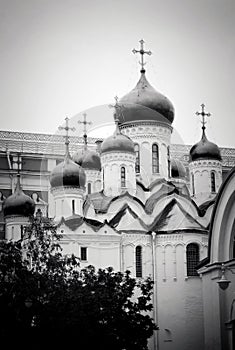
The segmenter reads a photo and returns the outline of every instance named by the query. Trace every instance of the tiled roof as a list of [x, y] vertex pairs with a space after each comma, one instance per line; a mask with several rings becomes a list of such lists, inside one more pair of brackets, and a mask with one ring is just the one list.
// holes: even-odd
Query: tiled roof
[[[0, 131], [0, 152], [6, 152], [7, 150], [11, 152], [16, 152], [38, 154], [48, 154], [56, 156], [60, 156], [64, 155], [64, 139], [63, 135], [51, 134], [30, 133], [7, 131]], [[186, 165], [188, 164], [189, 156], [189, 151], [192, 145], [171, 144], [171, 156], [182, 161]], [[235, 166], [235, 148], [220, 148], [221, 153], [223, 160], [223, 165], [226, 166], [231, 167]], [[75, 152], [79, 146], [82, 146], [83, 142], [83, 138], [76, 136], [70, 136], [70, 147], [71, 153]], [[95, 143], [98, 139], [96, 138], [88, 138], [88, 144], [94, 147]]]

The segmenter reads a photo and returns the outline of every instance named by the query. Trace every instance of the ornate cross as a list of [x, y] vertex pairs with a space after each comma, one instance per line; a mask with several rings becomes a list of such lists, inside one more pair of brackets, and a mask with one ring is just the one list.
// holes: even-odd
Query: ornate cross
[[76, 130], [75, 127], [69, 127], [69, 119], [67, 116], [65, 119], [66, 122], [65, 127], [59, 126], [59, 128], [57, 129], [61, 130], [65, 130], [66, 133], [64, 137], [65, 137], [65, 144], [68, 145], [69, 145], [69, 130], [74, 131]]
[[89, 123], [86, 119], [87, 115], [86, 113], [83, 113], [83, 119], [84, 117], [83, 121], [78, 120], [78, 124], [83, 124], [83, 128], [84, 136], [83, 134], [84, 139], [85, 147], [87, 146], [87, 125], [91, 125], [92, 123], [90, 120]]
[[134, 54], [139, 53], [140, 53], [141, 57], [141, 61], [139, 62], [141, 66], [141, 72], [142, 72], [146, 71], [144, 69], [144, 64], [145, 66], [146, 62], [144, 62], [144, 54], [152, 55], [151, 54], [153, 53], [150, 51], [145, 51], [144, 48], [144, 43], [145, 43], [143, 39], [142, 39], [138, 42], [140, 42], [140, 50], [133, 49], [132, 51]]
[[196, 115], [201, 115], [202, 117], [202, 123], [201, 121], [202, 125], [202, 129], [203, 131], [205, 130], [205, 126], [206, 122], [205, 117], [208, 117], [212, 115], [210, 113], [206, 113], [205, 110], [205, 104], [201, 104], [202, 110], [201, 112], [196, 112]]
[[115, 108], [115, 111], [118, 113], [115, 113], [114, 117], [116, 125], [118, 125], [120, 115], [122, 115], [122, 109], [123, 105], [120, 105], [118, 101], [118, 96], [115, 96], [114, 99], [115, 99], [115, 103], [114, 105], [110, 104], [109, 107], [111, 108]]

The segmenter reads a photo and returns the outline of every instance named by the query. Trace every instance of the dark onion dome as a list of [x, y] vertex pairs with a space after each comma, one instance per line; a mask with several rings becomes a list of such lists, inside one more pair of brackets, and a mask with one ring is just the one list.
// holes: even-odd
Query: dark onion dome
[[108, 152], [122, 152], [135, 153], [133, 141], [127, 136], [122, 134], [123, 133], [114, 133], [113, 135], [104, 140], [102, 144], [101, 145], [101, 154]]
[[171, 177], [174, 178], [181, 178], [181, 179], [186, 177], [186, 171], [185, 167], [181, 161], [176, 159], [172, 159], [171, 162]]
[[209, 159], [221, 161], [222, 160], [220, 151], [218, 146], [215, 144], [209, 141], [208, 140], [205, 134], [205, 133], [204, 129], [203, 132], [201, 140], [190, 149], [190, 162], [200, 160]]
[[147, 80], [145, 74], [145, 70], [141, 70], [141, 76], [135, 88], [123, 97], [120, 99], [120, 103], [123, 107], [122, 112], [122, 117], [120, 117], [120, 124], [131, 123], [141, 121], [148, 121], [161, 122], [169, 125], [173, 122], [174, 118], [174, 109], [173, 105], [168, 98], [163, 95], [155, 90], [150, 84]]
[[99, 154], [97, 152], [86, 149], [83, 149], [79, 150], [74, 154], [72, 158], [75, 163], [81, 166], [83, 167], [81, 168], [92, 170], [96, 170], [100, 171], [101, 169], [101, 163]]
[[50, 181], [51, 187], [58, 187], [62, 186], [73, 187], [79, 187], [83, 188], [85, 185], [86, 180], [86, 176], [84, 171], [82, 167], [71, 160], [70, 156], [66, 156], [64, 161], [63, 161], [56, 166], [51, 173], [50, 177]]
[[20, 182], [20, 175], [17, 175], [17, 183], [16, 188], [14, 193], [4, 200], [3, 207], [4, 216], [10, 216], [17, 215], [22, 216], [29, 217], [33, 215], [35, 210], [35, 204], [33, 199], [29, 196], [24, 193], [21, 187]]

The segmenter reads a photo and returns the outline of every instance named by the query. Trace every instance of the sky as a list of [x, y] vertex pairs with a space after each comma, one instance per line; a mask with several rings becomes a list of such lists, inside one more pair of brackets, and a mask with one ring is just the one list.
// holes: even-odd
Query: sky
[[139, 49], [139, 40], [144, 38], [146, 50], [152, 50], [152, 55], [146, 57], [146, 77], [152, 86], [170, 99], [175, 108], [174, 130], [172, 140], [177, 143], [192, 144], [200, 140], [201, 132], [200, 118], [195, 115], [203, 102], [206, 106], [206, 110], [212, 114], [207, 123], [207, 137], [221, 147], [235, 147], [234, 131], [235, 127], [235, 68], [235, 0], [229, 0], [94, 0], [0, 0], [0, 130], [5, 130], [40, 133], [57, 133], [66, 116], [71, 119], [71, 125], [76, 127], [75, 134], [81, 135], [82, 127], [76, 120], [82, 120], [82, 113], [87, 112], [87, 119], [92, 121], [88, 135], [95, 137], [105, 135], [112, 129], [112, 110], [107, 106], [113, 103], [116, 95], [120, 98], [134, 88], [140, 76], [139, 56], [132, 53], [133, 48]]

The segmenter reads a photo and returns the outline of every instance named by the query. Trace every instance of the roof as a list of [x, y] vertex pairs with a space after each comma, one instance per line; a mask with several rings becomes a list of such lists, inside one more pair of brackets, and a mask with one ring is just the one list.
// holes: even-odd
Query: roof
[[[64, 138], [62, 135], [48, 134], [32, 133], [9, 131], [0, 130], [0, 152], [18, 152], [36, 155], [53, 155], [55, 158], [64, 156]], [[181, 160], [186, 165], [188, 164], [191, 145], [175, 144], [171, 144], [170, 150], [171, 154], [171, 157]], [[235, 166], [235, 148], [220, 148], [223, 166], [227, 166], [230, 168]], [[84, 141], [82, 137], [70, 136], [70, 150], [71, 154], [77, 151], [78, 146], [83, 148]], [[95, 142], [101, 138], [88, 138], [88, 145], [91, 147], [95, 147]]]

